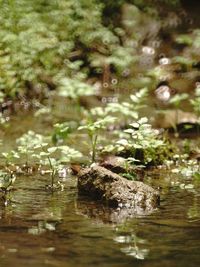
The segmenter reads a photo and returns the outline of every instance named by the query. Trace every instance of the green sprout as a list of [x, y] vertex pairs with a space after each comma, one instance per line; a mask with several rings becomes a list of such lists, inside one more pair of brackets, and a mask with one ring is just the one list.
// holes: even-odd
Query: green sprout
[[144, 117], [139, 120], [138, 121], [131, 124], [129, 129], [124, 130], [124, 134], [122, 138], [116, 142], [116, 148], [118, 153], [122, 153], [124, 151], [130, 151], [132, 161], [140, 160], [140, 162], [148, 163], [156, 160], [157, 159], [158, 149], [163, 146], [164, 146], [164, 141], [160, 139], [159, 138], [159, 131], [155, 129], [152, 129], [152, 127], [148, 122], [148, 118]]
[[28, 132], [24, 134], [19, 138], [17, 140], [18, 149], [19, 153], [25, 156], [25, 165], [28, 169], [29, 163], [29, 159], [34, 155], [35, 149], [43, 144], [47, 145], [47, 143], [44, 143], [45, 139], [46, 138], [42, 135], [38, 134], [33, 131], [28, 131]]
[[178, 131], [177, 127], [179, 119], [178, 115], [178, 111], [181, 103], [182, 101], [188, 99], [188, 94], [184, 93], [180, 94], [177, 94], [170, 99], [169, 103], [173, 105], [175, 108], [176, 114], [175, 125], [173, 125], [174, 127], [176, 137], [177, 135], [178, 137]]
[[101, 130], [107, 129], [106, 128], [107, 126], [115, 121], [115, 118], [111, 116], [108, 116], [103, 119], [98, 120], [94, 122], [90, 122], [87, 124], [78, 128], [78, 130], [86, 130], [90, 140], [91, 144], [92, 155], [91, 158], [92, 163], [96, 161], [96, 157], [98, 138]]
[[76, 128], [77, 130], [77, 123], [73, 121], [68, 121], [70, 122], [56, 123], [54, 126], [54, 130], [52, 136], [52, 141], [54, 144], [58, 144], [61, 143], [68, 138], [69, 134], [73, 132]]
[[42, 151], [39, 153], [38, 158], [40, 159], [40, 163], [43, 165], [49, 165], [49, 166], [51, 173], [51, 181], [50, 188], [53, 190], [55, 186], [55, 177], [57, 173], [59, 166], [60, 166], [58, 161], [54, 158], [51, 155], [57, 151], [57, 147], [46, 148], [48, 149], [45, 152], [45, 145], [41, 145], [41, 147]]
[[37, 148], [41, 150], [37, 152], [39, 153], [35, 153], [35, 158], [39, 159], [40, 164], [44, 166], [49, 166], [49, 167], [51, 174], [51, 182], [49, 186], [47, 187], [49, 188], [53, 191], [55, 189], [60, 188], [64, 188], [63, 187], [59, 181], [55, 182], [56, 175], [58, 174], [59, 170], [63, 168], [65, 164], [69, 163], [73, 160], [76, 159], [76, 160], [82, 157], [82, 154], [78, 151], [65, 145], [61, 146], [55, 146], [47, 148], [47, 144], [44, 143], [35, 148]]
[[[78, 151], [65, 145], [59, 146], [55, 146], [49, 147], [49, 142], [50, 138], [36, 133], [32, 131], [29, 131], [23, 135], [17, 140], [18, 148], [19, 153], [25, 155], [26, 161], [26, 165], [28, 168], [30, 158], [35, 159], [38, 165], [43, 166], [48, 166], [51, 174], [51, 184], [48, 186], [53, 190], [59, 187], [61, 183], [55, 181], [56, 176], [61, 168], [63, 168], [63, 164], [69, 163], [73, 160], [82, 157], [82, 154]], [[55, 127], [59, 128], [59, 134], [67, 135], [68, 127], [64, 124], [60, 124]], [[4, 152], [4, 157], [8, 157], [15, 156], [19, 155], [13, 152], [10, 152], [10, 154], [5, 154]]]

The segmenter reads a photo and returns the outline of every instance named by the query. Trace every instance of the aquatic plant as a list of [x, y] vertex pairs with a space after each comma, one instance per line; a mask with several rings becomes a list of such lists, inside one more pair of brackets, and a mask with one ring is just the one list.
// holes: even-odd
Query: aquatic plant
[[52, 135], [52, 140], [54, 144], [63, 143], [63, 141], [67, 139], [70, 133], [71, 133], [77, 129], [77, 123], [74, 121], [67, 121], [69, 122], [57, 123], [53, 125], [54, 129]]
[[121, 135], [121, 137], [113, 146], [112, 144], [112, 149], [115, 153], [119, 154], [126, 155], [134, 161], [139, 160], [141, 164], [155, 163], [160, 161], [159, 160], [160, 155], [159, 151], [165, 144], [164, 140], [159, 136], [159, 131], [155, 129], [148, 123], [148, 118], [144, 117], [135, 122], [129, 125], [130, 128], [126, 129]]
[[56, 175], [58, 175], [59, 171], [64, 168], [67, 163], [68, 165], [71, 161], [75, 160], [77, 161], [82, 157], [82, 153], [66, 145], [49, 147], [46, 145], [49, 145], [44, 143], [39, 145], [35, 148], [36, 150], [33, 156], [39, 160], [39, 164], [42, 166], [48, 166], [50, 170], [51, 176], [51, 182], [49, 186], [48, 184], [48, 188], [52, 190], [56, 189], [61, 188], [63, 187], [61, 183], [59, 181], [55, 182]]
[[51, 182], [49, 186], [48, 184], [48, 188], [52, 190], [56, 189], [61, 188], [63, 187], [60, 181], [55, 182], [55, 179], [58, 174], [60, 170], [64, 168], [67, 163], [68, 165], [71, 161], [80, 159], [82, 155], [79, 151], [76, 150], [65, 145], [61, 146], [58, 146], [48, 147], [44, 144], [45, 145], [40, 145], [40, 148], [38, 145], [38, 151], [33, 156], [38, 159], [41, 166], [48, 166], [50, 170], [51, 176]]
[[169, 103], [173, 105], [175, 107], [176, 115], [175, 124], [173, 125], [175, 132], [175, 134], [178, 138], [178, 131], [177, 126], [179, 119], [179, 113], [178, 113], [180, 106], [181, 102], [187, 99], [188, 99], [189, 95], [185, 93], [181, 93], [183, 94], [177, 94], [171, 98], [170, 97]]
[[[59, 171], [61, 169], [67, 164], [74, 160], [78, 160], [83, 156], [80, 152], [66, 145], [54, 146], [50, 145], [51, 136], [45, 136], [36, 133], [32, 131], [28, 131], [28, 132], [24, 134], [19, 138], [17, 140], [18, 148], [18, 154], [11, 152], [5, 155], [8, 158], [12, 156], [20, 155], [25, 156], [25, 167], [29, 168], [30, 159], [34, 160], [34, 163], [41, 167], [42, 166], [48, 166], [51, 174], [51, 182], [49, 188], [53, 190], [61, 185], [59, 181], [55, 182], [55, 178]], [[59, 126], [63, 129], [64, 138], [67, 133], [68, 129], [65, 124]]]
[[115, 103], [109, 103], [106, 107], [105, 109], [108, 114], [111, 113], [117, 114], [120, 116], [122, 115], [124, 119], [138, 119], [138, 111], [146, 106], [145, 103], [148, 94], [148, 90], [147, 88], [143, 88], [131, 95], [130, 96], [130, 100], [129, 102]]
[[97, 147], [98, 139], [100, 132], [101, 131], [105, 129], [112, 123], [115, 121], [115, 118], [111, 116], [106, 116], [105, 118], [97, 120], [98, 121], [90, 121], [86, 123], [86, 125], [81, 126], [77, 129], [80, 130], [86, 130], [91, 143], [91, 159], [92, 163], [95, 162], [96, 158]]
[[140, 170], [145, 167], [144, 165], [140, 164], [140, 160], [136, 159], [132, 157], [127, 157], [129, 158], [125, 158], [124, 168], [125, 166], [125, 172], [121, 173], [121, 177], [122, 176], [129, 180], [137, 180], [138, 178], [137, 171]]
[[25, 156], [25, 164], [27, 168], [29, 164], [29, 157], [32, 157], [33, 153], [34, 155], [35, 149], [39, 146], [43, 145], [47, 145], [47, 138], [40, 134], [38, 134], [33, 131], [29, 130], [29, 131], [16, 140], [17, 145], [17, 149], [20, 154]]

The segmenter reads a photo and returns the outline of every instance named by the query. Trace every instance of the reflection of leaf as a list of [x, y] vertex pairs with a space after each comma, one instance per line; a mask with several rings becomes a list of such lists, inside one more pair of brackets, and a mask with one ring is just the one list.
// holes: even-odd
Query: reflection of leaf
[[42, 234], [48, 230], [49, 231], [55, 231], [55, 223], [50, 223], [43, 221], [39, 221], [37, 226], [34, 226], [28, 229], [28, 233], [34, 235], [38, 235]]

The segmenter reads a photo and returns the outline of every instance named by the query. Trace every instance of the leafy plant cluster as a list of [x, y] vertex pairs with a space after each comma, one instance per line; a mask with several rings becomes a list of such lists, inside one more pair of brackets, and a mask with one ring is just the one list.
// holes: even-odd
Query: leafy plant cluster
[[[6, 169], [10, 174], [10, 168], [13, 166], [19, 166], [16, 170], [18, 172], [26, 171], [27, 173], [32, 172], [33, 165], [38, 169], [46, 169], [50, 172], [51, 178], [51, 182], [49, 188], [53, 190], [56, 187], [61, 184], [59, 182], [55, 182], [55, 176], [56, 178], [61, 170], [67, 167], [66, 166], [74, 160], [79, 160], [82, 156], [81, 152], [78, 151], [64, 144], [60, 145], [51, 145], [51, 137], [47, 137], [36, 133], [32, 131], [29, 131], [16, 140], [17, 146], [16, 150], [12, 150], [8, 152], [3, 152], [2, 156], [5, 160]], [[8, 176], [2, 175], [3, 178]], [[0, 185], [0, 188], [4, 187]], [[6, 188], [10, 186], [4, 186]]]
[[[83, 0], [78, 1], [66, 0], [57, 1], [53, 0], [47, 1], [39, 0], [1, 1], [0, 2], [0, 22], [1, 26], [0, 35], [0, 70], [1, 74], [0, 79], [0, 89], [5, 95], [14, 96], [17, 94], [23, 94], [26, 88], [37, 91], [43, 91], [50, 87], [58, 87], [61, 95], [68, 95], [74, 98], [74, 91], [78, 94], [84, 94], [84, 91], [91, 92], [92, 88], [81, 82], [87, 77], [88, 72], [88, 68], [93, 61], [92, 57], [96, 55], [103, 55], [107, 57], [109, 61], [116, 65], [120, 62], [125, 66], [124, 56], [128, 52], [120, 44], [120, 40], [118, 35], [107, 27], [102, 24], [102, 14], [103, 6], [101, 1], [91, 0], [87, 1]], [[105, 62], [101, 62], [99, 66], [101, 69]]]
[[134, 163], [138, 161], [142, 164], [146, 165], [150, 163], [153, 164], [157, 164], [162, 161], [160, 157], [163, 153], [162, 147], [167, 145], [166, 144], [162, 137], [159, 136], [159, 131], [151, 128], [153, 127], [148, 122], [148, 118], [144, 117], [135, 122], [130, 124], [128, 129], [125, 129], [123, 133], [120, 134], [120, 139], [115, 143], [117, 144], [108, 147], [109, 150], [113, 150], [116, 154], [122, 155], [128, 158]]
[[[59, 94], [72, 97], [82, 94], [90, 94], [95, 90], [90, 86], [83, 83], [92, 70], [97, 75], [101, 74], [104, 70], [104, 65], [109, 65], [117, 71], [121, 72], [126, 68], [137, 61], [137, 51], [129, 41], [134, 40], [137, 48], [141, 35], [127, 34], [126, 29], [121, 21], [121, 14], [123, 5], [128, 3], [139, 7], [152, 5], [145, 1], [137, 0], [131, 1], [125, 0], [121, 1], [87, 0], [74, 1], [72, 0], [51, 0], [47, 1], [41, 0], [32, 0], [6, 1], [0, 0], [0, 22], [1, 26], [0, 33], [0, 98], [2, 102], [6, 96], [13, 97], [17, 95], [23, 95], [28, 90], [37, 93], [43, 93], [50, 89], [58, 88]], [[131, 18], [134, 20], [140, 19], [140, 14]], [[111, 14], [119, 14], [119, 20], [116, 21], [116, 16], [111, 16]], [[163, 0], [165, 2], [176, 2]]]

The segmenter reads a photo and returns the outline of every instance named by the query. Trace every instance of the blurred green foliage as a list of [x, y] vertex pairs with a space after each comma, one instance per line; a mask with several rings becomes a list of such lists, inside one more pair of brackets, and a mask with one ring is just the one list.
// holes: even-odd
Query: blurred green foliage
[[117, 17], [121, 15], [119, 11], [124, 3], [132, 3], [140, 7], [145, 4], [145, 1], [139, 0], [130, 1], [126, 0], [115, 1], [95, 0], [51, 0], [47, 1], [43, 0], [10, 0], [8, 1], [0, 0], [0, 77], [1, 103], [3, 100], [3, 95], [12, 97], [24, 94], [26, 87], [39, 93], [52, 88], [61, 87], [62, 91], [67, 91], [63, 87], [63, 83], [68, 77], [78, 81], [77, 88], [79, 88], [80, 82], [86, 79], [88, 76], [90, 68], [96, 68], [102, 72], [103, 64], [111, 64], [117, 70], [122, 70], [134, 61], [135, 63], [136, 58], [130, 56], [133, 49], [128, 45], [122, 42], [122, 38], [125, 33], [121, 27], [120, 22]]
[[6, 93], [6, 95], [14, 96], [17, 92], [22, 93], [28, 81], [35, 86], [41, 88], [46, 86], [46, 77], [52, 80], [53, 83], [57, 84], [60, 77], [75, 75], [79, 69], [82, 62], [77, 66], [73, 61], [73, 52], [80, 48], [86, 47], [92, 49], [95, 44], [102, 42], [105, 37], [112, 43], [117, 42], [117, 38], [107, 29], [101, 24], [101, 11], [102, 7], [93, 0], [67, 1], [63, 0], [59, 1], [52, 0], [48, 1], [39, 0], [29, 1], [24, 0], [14, 1], [0, 1], [0, 22], [1, 26], [0, 35], [0, 89]]
[[[93, 53], [104, 54], [108, 56], [119, 46], [119, 38], [110, 29], [105, 27], [102, 22], [102, 10], [103, 6], [100, 1], [90, 0], [82, 0], [78, 1], [68, 0], [51, 0], [47, 1], [41, 0], [17, 0], [4, 1], [0, 0], [0, 22], [1, 26], [0, 33], [0, 90], [8, 96], [13, 96], [23, 93], [28, 84], [33, 89], [43, 91], [51, 82], [56, 86], [63, 85], [62, 80], [67, 77], [73, 77], [73, 79], [82, 80], [87, 77], [88, 67], [90, 64], [89, 55]], [[118, 49], [114, 58], [113, 54], [110, 60], [113, 64], [118, 63], [116, 58], [118, 57], [121, 65], [121, 56], [125, 54]], [[84, 63], [86, 66], [79, 72]], [[100, 51], [103, 46], [105, 51]]]

